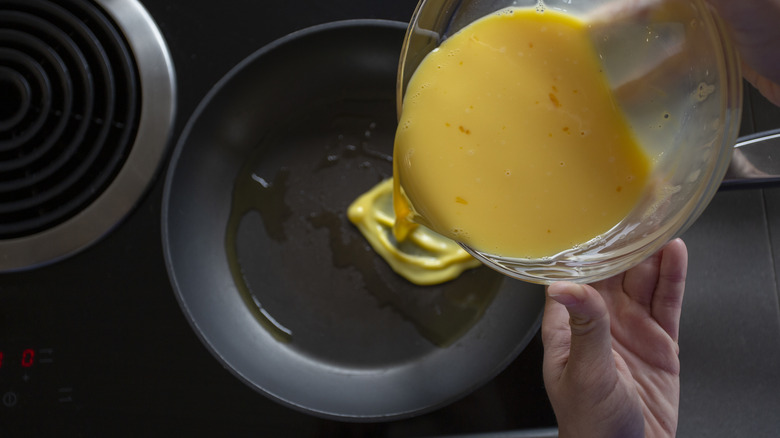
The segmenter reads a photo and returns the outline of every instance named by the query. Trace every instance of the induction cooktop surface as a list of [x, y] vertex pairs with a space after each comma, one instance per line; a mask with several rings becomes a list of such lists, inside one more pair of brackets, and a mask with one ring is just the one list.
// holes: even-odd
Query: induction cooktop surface
[[[514, 362], [489, 383], [460, 400], [422, 416], [388, 422], [359, 423], [322, 419], [278, 404], [243, 384], [211, 355], [188, 324], [174, 296], [163, 260], [160, 225], [163, 180], [171, 150], [196, 106], [218, 80], [244, 58], [265, 45], [296, 30], [332, 21], [364, 17], [408, 22], [417, 2], [269, 2], [145, 0], [141, 2], [65, 0], [1, 1], [0, 5], [0, 89], [14, 104], [0, 112], [0, 165], [15, 166], [20, 160], [9, 156], [12, 142], [18, 156], [34, 156], [33, 149], [53, 138], [79, 145], [88, 137], [90, 148], [71, 152], [72, 157], [96, 156], [94, 167], [82, 170], [86, 177], [71, 189], [66, 176], [82, 171], [68, 164], [50, 173], [64, 176], [46, 188], [69, 196], [35, 188], [0, 200], [1, 225], [0, 298], [0, 433], [9, 436], [136, 434], [220, 432], [294, 436], [425, 436], [554, 427], [555, 421], [541, 380], [541, 344], [538, 333]], [[57, 159], [32, 164], [0, 182], [0, 190], [27, 182]], [[106, 72], [92, 60], [106, 56], [118, 72]], [[32, 132], [28, 147], [15, 140], [20, 132]], [[87, 30], [73, 24], [62, 16], [79, 18]], [[47, 40], [52, 34], [63, 37], [59, 44]], [[17, 48], [31, 46], [27, 54]]]

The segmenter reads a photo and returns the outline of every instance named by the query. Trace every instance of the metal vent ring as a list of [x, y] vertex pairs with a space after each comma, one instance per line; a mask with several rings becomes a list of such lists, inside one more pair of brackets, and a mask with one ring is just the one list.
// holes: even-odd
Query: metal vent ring
[[0, 272], [32, 268], [62, 258], [79, 251], [102, 237], [129, 213], [146, 191], [162, 165], [172, 129], [175, 101], [175, 80], [170, 56], [159, 30], [145, 9], [135, 0], [4, 0], [0, 5], [0, 98], [4, 103], [0, 109]]

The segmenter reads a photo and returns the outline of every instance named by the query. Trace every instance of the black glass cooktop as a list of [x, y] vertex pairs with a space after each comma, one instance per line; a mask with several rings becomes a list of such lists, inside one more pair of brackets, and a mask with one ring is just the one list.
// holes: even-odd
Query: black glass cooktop
[[[384, 423], [358, 424], [324, 420], [282, 406], [251, 390], [220, 365], [198, 339], [181, 312], [168, 281], [161, 248], [160, 223], [162, 176], [158, 176], [148, 194], [126, 219], [98, 243], [65, 260], [36, 269], [0, 275], [0, 436], [145, 435], [167, 432], [194, 434], [206, 432], [268, 436], [422, 436], [490, 432], [555, 426], [542, 383], [541, 370], [542, 349], [538, 334], [520, 356], [497, 378], [465, 398], [435, 412], [410, 419]], [[171, 146], [196, 106], [213, 84], [238, 62], [262, 46], [293, 31], [324, 22], [355, 18], [377, 18], [408, 22], [417, 1], [409, 0], [387, 2], [333, 1], [265, 2], [185, 0], [144, 0], [144, 4], [160, 28], [168, 44], [176, 71], [177, 111]]]
[[[404, 437], [492, 433], [534, 429], [537, 436], [554, 434], [555, 421], [542, 384], [542, 347], [538, 333], [518, 358], [493, 380], [461, 400], [436, 411], [410, 419], [375, 423], [353, 423], [325, 420], [281, 406], [241, 383], [208, 352], [183, 316], [168, 281], [162, 253], [160, 226], [162, 177], [159, 173], [148, 191], [128, 217], [96, 244], [65, 260], [27, 271], [0, 274], [0, 436], [112, 436], [203, 435], [299, 436]], [[754, 366], [776, 356], [777, 314], [776, 261], [766, 241], [776, 247], [777, 188], [720, 193], [710, 209], [685, 236], [692, 254], [687, 302], [681, 332], [683, 379], [680, 432], [711, 436], [766, 435], [776, 429], [777, 373], [772, 367], [754, 371]], [[375, 1], [340, 0], [287, 2], [179, 0], [142, 0], [167, 42], [176, 72], [176, 113], [170, 146], [175, 142], [199, 101], [226, 72], [260, 47], [295, 30], [322, 23], [353, 18], [378, 18], [408, 22], [417, 0]], [[747, 87], [742, 135], [778, 127], [779, 111]], [[0, 106], [0, 128], [22, 112], [26, 89], [4, 64], [0, 66], [0, 92], [23, 103], [13, 108]], [[27, 5], [50, 0], [0, 1], [0, 5]], [[745, 225], [743, 214], [759, 224]], [[751, 354], [734, 353], [752, 346]], [[0, 40], [9, 36], [0, 25]], [[742, 290], [751, 292], [751, 298], [741, 298]], [[739, 206], [752, 201], [753, 210]], [[757, 299], [759, 291], [769, 298]]]

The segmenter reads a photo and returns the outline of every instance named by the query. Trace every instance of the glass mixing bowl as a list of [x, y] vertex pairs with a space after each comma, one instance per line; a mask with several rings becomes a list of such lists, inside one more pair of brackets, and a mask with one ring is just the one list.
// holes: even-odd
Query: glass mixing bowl
[[721, 21], [707, 4], [700, 0], [544, 0], [421, 0], [414, 13], [403, 45], [398, 77], [398, 113], [402, 110], [404, 92], [409, 80], [424, 57], [447, 38], [475, 20], [508, 7], [533, 7], [560, 10], [588, 20], [591, 36], [614, 94], [640, 142], [655, 164], [647, 186], [633, 211], [606, 233], [558, 254], [538, 259], [507, 258], [485, 253], [464, 245], [465, 249], [485, 264], [511, 277], [542, 284], [563, 280], [585, 283], [610, 277], [639, 263], [686, 230], [699, 216], [715, 194], [730, 162], [732, 150], [738, 134], [742, 102], [742, 84], [738, 58]]

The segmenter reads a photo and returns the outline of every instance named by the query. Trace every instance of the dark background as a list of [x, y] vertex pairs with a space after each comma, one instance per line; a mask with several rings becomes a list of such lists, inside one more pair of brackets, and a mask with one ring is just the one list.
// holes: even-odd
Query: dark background
[[[448, 408], [414, 419], [381, 424], [354, 424], [322, 420], [281, 406], [250, 389], [221, 366], [202, 345], [182, 314], [168, 281], [161, 249], [160, 222], [162, 174], [149, 194], [129, 218], [98, 244], [63, 262], [27, 272], [0, 275], [0, 347], [5, 353], [5, 365], [0, 368], [0, 395], [13, 392], [18, 400], [11, 408], [0, 403], [0, 436], [78, 435], [142, 435], [172, 432], [189, 434], [211, 432], [268, 436], [404, 436], [493, 431], [555, 425], [541, 381], [541, 345], [537, 337], [523, 354], [498, 380]], [[238, 62], [262, 46], [293, 31], [321, 23], [352, 18], [379, 18], [408, 22], [417, 1], [262, 2], [258, 1], [144, 0], [144, 4], [155, 19], [170, 47], [177, 75], [178, 107], [173, 144], [190, 115], [209, 89]], [[21, 350], [32, 348], [37, 353], [35, 366], [24, 370], [17, 363]]]

